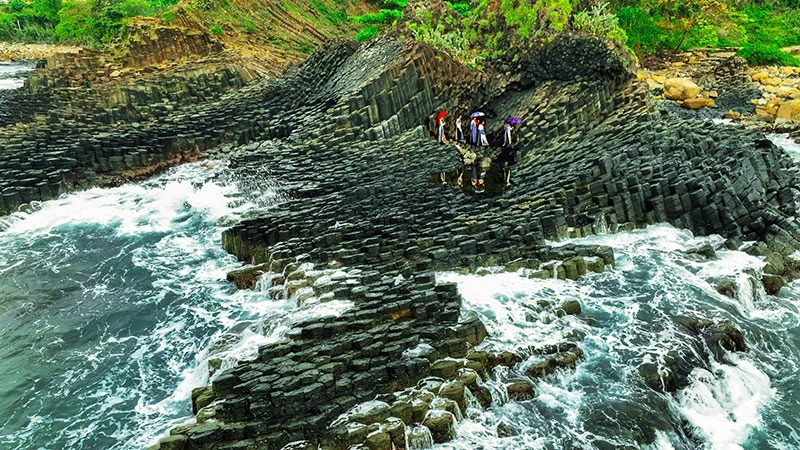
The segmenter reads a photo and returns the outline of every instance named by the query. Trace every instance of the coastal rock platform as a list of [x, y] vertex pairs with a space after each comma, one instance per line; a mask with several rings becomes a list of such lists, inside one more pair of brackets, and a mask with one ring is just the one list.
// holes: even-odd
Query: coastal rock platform
[[[426, 44], [390, 36], [359, 46], [351, 42], [333, 42], [278, 79], [233, 83], [203, 102], [183, 104], [155, 118], [129, 121], [138, 106], [125, 110], [126, 120], [95, 120], [104, 114], [67, 121], [54, 112], [50, 121], [22, 123], [3, 129], [1, 211], [72, 189], [179, 155], [200, 151], [230, 158], [232, 169], [244, 177], [265, 173], [277, 181], [283, 201], [223, 232], [222, 247], [272, 280], [270, 294], [303, 301], [348, 301], [353, 306], [340, 316], [295, 323], [284, 341], [260, 347], [258, 357], [216, 374], [210, 386], [198, 388], [193, 396], [197, 422], [177, 428], [154, 449], [280, 449], [291, 442], [306, 441], [291, 448], [400, 447], [403, 426], [427, 422], [437, 442], [446, 440], [465, 389], [486, 400], [480, 381], [495, 365], [519, 362], [515, 355], [490, 355], [475, 349], [487, 333], [484, 326], [464, 312], [456, 285], [436, 282], [435, 271], [523, 270], [528, 276], [574, 279], [615, 263], [609, 247], [547, 242], [668, 222], [701, 234], [720, 233], [734, 249], [745, 240], [763, 243], [763, 254], [788, 255], [800, 247], [800, 229], [797, 225], [798, 173], [789, 157], [758, 132], [689, 119], [664, 118], [648, 110], [647, 84], [637, 80], [625, 53], [595, 38], [561, 35], [548, 44], [520, 54], [513, 65], [483, 72], [467, 68]], [[516, 164], [511, 168], [510, 187], [502, 177], [490, 176], [484, 193], [470, 187], [469, 180], [447, 174], [471, 172], [455, 143], [438, 144], [431, 137], [430, 117], [444, 109], [453, 116], [479, 110], [489, 116], [489, 142], [498, 142], [499, 125], [508, 115], [520, 118]], [[574, 342], [552, 350], [537, 376], [574, 366], [583, 355]], [[499, 148], [476, 149], [476, 157], [500, 174]], [[534, 392], [531, 384], [517, 380], [507, 387], [512, 398], [529, 398]], [[337, 269], [345, 275], [321, 279], [308, 275], [314, 269]], [[579, 313], [579, 305], [562, 306], [560, 314]], [[431, 394], [409, 392], [418, 387]], [[156, 106], [142, 99], [151, 112]]]

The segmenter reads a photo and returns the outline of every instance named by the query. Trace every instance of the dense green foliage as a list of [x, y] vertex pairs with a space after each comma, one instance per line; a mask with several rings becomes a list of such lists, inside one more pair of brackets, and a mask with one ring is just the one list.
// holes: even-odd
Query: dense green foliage
[[737, 54], [748, 60], [751, 64], [758, 65], [769, 65], [776, 64], [786, 66], [796, 66], [800, 65], [800, 60], [788, 53], [781, 51], [779, 47], [775, 45], [751, 44], [753, 45], [747, 45], [740, 50]]
[[380, 0], [379, 2], [383, 8], [377, 13], [369, 13], [349, 18], [354, 22], [368, 25], [356, 35], [355, 39], [360, 42], [368, 41], [377, 35], [384, 28], [393, 24], [403, 16], [402, 10], [407, 6], [408, 0]]
[[360, 32], [355, 36], [355, 41], [362, 42], [367, 41], [371, 39], [377, 35], [381, 30], [379, 27], [371, 26], [366, 28]]
[[616, 0], [612, 5], [621, 26], [627, 34], [627, 45], [640, 54], [649, 54], [661, 51], [686, 50], [700, 48], [742, 47], [740, 54], [753, 64], [761, 64], [767, 61], [776, 64], [790, 64], [793, 60], [790, 55], [779, 51], [780, 47], [800, 45], [800, 0], [756, 1], [728, 0]]
[[122, 27], [134, 16], [151, 16], [162, 11], [171, 5], [177, 3], [176, 0], [34, 0], [29, 3], [18, 0], [11, 0], [8, 4], [0, 5], [0, 40], [34, 42], [48, 42], [59, 41], [93, 45], [116, 41], [122, 33]]

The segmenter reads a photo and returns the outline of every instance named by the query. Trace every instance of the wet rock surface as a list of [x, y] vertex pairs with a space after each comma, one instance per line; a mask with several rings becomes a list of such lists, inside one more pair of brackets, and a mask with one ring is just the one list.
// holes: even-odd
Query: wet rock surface
[[647, 386], [657, 391], [666, 392], [674, 392], [690, 383], [689, 376], [696, 367], [710, 369], [710, 360], [712, 356], [718, 361], [726, 361], [726, 353], [731, 352], [739, 352], [748, 351], [742, 333], [728, 322], [715, 323], [709, 320], [684, 317], [676, 318], [676, 326], [685, 338], [683, 345], [679, 348], [668, 352], [657, 361], [644, 363], [639, 366], [639, 372]]

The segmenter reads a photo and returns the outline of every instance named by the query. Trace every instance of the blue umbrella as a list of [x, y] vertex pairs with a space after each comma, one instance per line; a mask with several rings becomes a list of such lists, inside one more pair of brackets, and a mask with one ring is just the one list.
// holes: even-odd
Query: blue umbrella
[[478, 117], [483, 117], [486, 115], [482, 112], [474, 112], [469, 116], [473, 118]]

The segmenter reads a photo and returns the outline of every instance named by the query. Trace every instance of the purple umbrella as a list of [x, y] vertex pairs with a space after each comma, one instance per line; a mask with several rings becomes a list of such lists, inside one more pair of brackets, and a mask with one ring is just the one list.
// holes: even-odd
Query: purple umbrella
[[516, 117], [510, 117], [507, 119], [507, 123], [512, 124], [519, 124], [521, 123], [521, 119]]
[[486, 115], [482, 112], [474, 112], [469, 116], [473, 118], [478, 117], [483, 117]]

